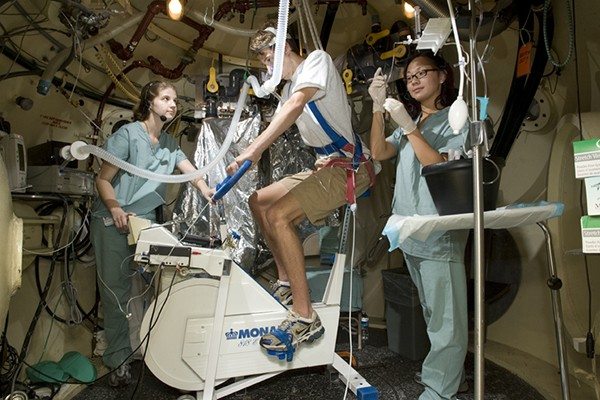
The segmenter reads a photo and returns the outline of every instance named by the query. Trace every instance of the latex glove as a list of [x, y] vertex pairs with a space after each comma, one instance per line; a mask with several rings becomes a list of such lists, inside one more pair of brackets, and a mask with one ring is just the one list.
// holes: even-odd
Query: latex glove
[[384, 102], [383, 108], [388, 111], [393, 120], [403, 129], [403, 134], [407, 135], [413, 132], [417, 127], [411, 116], [408, 113], [406, 109], [403, 104], [399, 101], [395, 99], [391, 98], [387, 98]]
[[382, 70], [380, 66], [376, 71], [372, 81], [368, 89], [368, 91], [373, 101], [373, 112], [383, 112], [384, 110], [383, 106], [386, 96], [387, 76], [382, 74]]

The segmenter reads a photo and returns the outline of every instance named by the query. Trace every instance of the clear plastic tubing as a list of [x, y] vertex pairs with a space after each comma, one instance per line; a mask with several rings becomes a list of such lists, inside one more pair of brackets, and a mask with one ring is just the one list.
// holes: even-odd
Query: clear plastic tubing
[[451, 20], [452, 28], [454, 35], [455, 44], [457, 51], [457, 55], [459, 63], [460, 76], [459, 91], [457, 97], [462, 99], [463, 95], [464, 82], [465, 66], [465, 61], [462, 52], [460, 44], [460, 40], [459, 36], [455, 17], [451, 0], [448, 0], [449, 15]]
[[251, 85], [255, 95], [262, 98], [266, 97], [272, 93], [280, 82], [281, 80], [283, 59], [285, 48], [287, 32], [289, 5], [289, 0], [280, 0], [279, 7], [277, 29], [274, 56], [273, 74], [261, 87], [256, 77], [251, 75], [247, 80]]
[[110, 153], [99, 147], [85, 144], [76, 148], [71, 147], [71, 152], [74, 157], [78, 159], [83, 159], [92, 154], [134, 175], [154, 181], [169, 183], [182, 183], [190, 181], [194, 181], [203, 176], [209, 171], [224, 157], [232, 142], [236, 132], [238, 123], [245, 103], [249, 85], [244, 82], [234, 114], [225, 139], [217, 155], [205, 166], [194, 172], [187, 174], [173, 175], [157, 174], [135, 166], [119, 159]]

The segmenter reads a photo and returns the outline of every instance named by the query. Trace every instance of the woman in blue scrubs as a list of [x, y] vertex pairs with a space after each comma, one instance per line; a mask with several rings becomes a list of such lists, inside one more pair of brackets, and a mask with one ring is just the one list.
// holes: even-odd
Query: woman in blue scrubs
[[[132, 353], [128, 323], [129, 311], [127, 306], [131, 293], [131, 276], [128, 265], [135, 249], [127, 244], [128, 216], [133, 215], [156, 221], [156, 209], [165, 203], [166, 193], [166, 184], [135, 176], [107, 162], [103, 162], [101, 169], [96, 180], [96, 185], [99, 196], [92, 209], [91, 238], [95, 253], [100, 294], [104, 315], [103, 324], [108, 345], [103, 355], [104, 365], [115, 370], [110, 377], [110, 385], [117, 386], [129, 383], [131, 376], [128, 360]], [[188, 173], [196, 170], [179, 147], [176, 140], [163, 130], [164, 125], [175, 117], [177, 110], [175, 89], [170, 83], [155, 81], [145, 85], [141, 92], [141, 100], [134, 112], [135, 122], [124, 125], [108, 138], [104, 146], [106, 150], [118, 158], [143, 169], [160, 174], [172, 174], [176, 168], [183, 173]], [[192, 183], [202, 192], [204, 197], [210, 200], [213, 192], [201, 178]]]
[[[409, 97], [403, 103], [394, 99], [386, 98], [386, 79], [378, 70], [368, 91], [373, 99], [373, 116], [370, 143], [372, 157], [376, 160], [385, 160], [396, 157], [396, 180], [392, 208], [395, 214], [406, 216], [437, 214], [434, 204], [421, 170], [426, 165], [447, 161], [447, 154], [450, 149], [462, 149], [466, 136], [466, 128], [458, 135], [454, 135], [448, 121], [448, 109], [456, 97], [451, 67], [440, 57], [428, 52], [414, 54], [407, 62], [404, 76]], [[419, 400], [455, 399], [460, 386], [465, 389], [463, 366], [468, 342], [467, 299], [464, 254], [468, 231], [447, 231], [440, 236], [423, 241], [410, 238], [401, 243], [394, 244], [390, 250], [397, 247], [402, 250], [411, 277], [417, 288], [427, 327], [431, 348], [423, 363], [419, 381], [426, 387]], [[399, 127], [386, 139], [384, 131], [384, 107]]]

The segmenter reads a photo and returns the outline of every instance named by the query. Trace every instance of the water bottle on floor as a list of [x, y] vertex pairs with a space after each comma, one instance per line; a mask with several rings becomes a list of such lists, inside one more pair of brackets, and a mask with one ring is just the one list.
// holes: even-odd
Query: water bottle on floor
[[369, 337], [369, 318], [367, 314], [363, 312], [364, 313], [361, 313], [360, 325], [362, 341], [363, 345], [368, 341]]

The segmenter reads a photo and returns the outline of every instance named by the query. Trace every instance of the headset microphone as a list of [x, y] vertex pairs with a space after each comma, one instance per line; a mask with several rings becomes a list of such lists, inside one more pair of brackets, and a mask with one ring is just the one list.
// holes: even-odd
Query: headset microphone
[[162, 115], [158, 113], [152, 108], [150, 106], [149, 110], [153, 113], [157, 115], [159, 115], [158, 116], [162, 122], [165, 122], [169, 119], [164, 115]]

